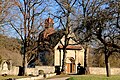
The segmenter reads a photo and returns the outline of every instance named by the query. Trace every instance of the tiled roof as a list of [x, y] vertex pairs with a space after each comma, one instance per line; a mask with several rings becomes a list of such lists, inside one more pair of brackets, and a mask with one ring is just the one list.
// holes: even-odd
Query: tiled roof
[[55, 32], [54, 28], [50, 27], [52, 28], [49, 28], [45, 29], [43, 37], [46, 38], [50, 35], [54, 33]]
[[[65, 48], [68, 50], [81, 50], [82, 49], [81, 45], [69, 45]], [[59, 48], [57, 49], [63, 49], [63, 46], [61, 45], [57, 47]]]

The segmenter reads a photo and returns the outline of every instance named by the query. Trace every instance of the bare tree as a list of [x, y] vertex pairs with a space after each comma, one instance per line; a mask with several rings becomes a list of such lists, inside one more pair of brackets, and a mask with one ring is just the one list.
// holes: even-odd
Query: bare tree
[[64, 34], [65, 38], [64, 43], [62, 43], [63, 49], [63, 57], [62, 64], [62, 68], [61, 72], [64, 73], [65, 73], [65, 60], [67, 51], [66, 50], [67, 45], [68, 47], [70, 37], [68, 36], [71, 32], [70, 28], [71, 29], [72, 22], [71, 21], [71, 16], [72, 18], [71, 14], [74, 12], [73, 7], [75, 4], [77, 0], [55, 0], [55, 1], [58, 5], [59, 6], [59, 10], [56, 11], [60, 13], [59, 17], [58, 15], [52, 15], [55, 17], [59, 19], [61, 27], [62, 26], [63, 27], [65, 35]]
[[1, 0], [0, 1], [0, 32], [3, 32], [3, 34], [5, 30], [3, 28], [6, 23], [7, 25], [8, 20], [9, 22], [10, 9], [13, 5], [13, 2], [8, 0], [3, 1]]
[[84, 46], [85, 51], [84, 62], [85, 74], [88, 74], [89, 72], [88, 67], [87, 63], [88, 65], [88, 60], [89, 46], [91, 41], [94, 36], [92, 36], [92, 28], [95, 26], [91, 26], [94, 24], [94, 20], [92, 19], [94, 19], [94, 15], [96, 15], [96, 13], [100, 8], [102, 6], [106, 3], [105, 2], [104, 0], [102, 1], [97, 0], [93, 1], [87, 0], [78, 0], [78, 9], [77, 7], [78, 14], [76, 16], [76, 22], [75, 20], [77, 28], [75, 29], [75, 33], [76, 31], [78, 35], [79, 33], [78, 38], [79, 43], [83, 44]]
[[[86, 0], [87, 1], [82, 0], [82, 2], [80, 2], [80, 3], [83, 8], [83, 14], [81, 15], [83, 15], [82, 19], [83, 17], [82, 21], [79, 20], [80, 25], [79, 26], [79, 30], [80, 34], [84, 34], [83, 37], [83, 41], [82, 39], [83, 43], [85, 40], [89, 41], [93, 40], [97, 41], [101, 41], [100, 42], [103, 46], [105, 56], [105, 60], [107, 75], [109, 78], [110, 74], [110, 68], [108, 60], [109, 56], [114, 52], [119, 52], [120, 46], [116, 43], [119, 42], [119, 17], [118, 19], [119, 15], [119, 10], [118, 6], [112, 4], [111, 3], [111, 1], [96, 1], [98, 0], [94, 1]], [[112, 3], [120, 3], [117, 1], [113, 1]], [[114, 8], [111, 8], [111, 4], [112, 6], [113, 5]]]
[[[96, 26], [98, 30], [97, 31], [95, 34], [100, 41], [104, 46], [105, 61], [107, 74], [108, 78], [110, 75], [110, 67], [109, 60], [108, 60], [110, 55], [114, 53], [115, 52], [120, 52], [119, 39], [120, 41], [119, 36], [120, 35], [119, 32], [120, 30], [118, 26], [119, 26], [118, 23], [119, 23], [118, 20], [118, 16], [120, 16], [116, 14], [118, 14], [118, 10], [120, 9], [116, 10], [116, 8], [110, 9], [111, 1], [109, 3], [108, 1], [109, 7], [106, 8], [108, 9], [102, 10], [103, 11], [99, 13], [101, 14], [98, 13], [98, 17], [96, 18], [101, 17], [98, 21], [98, 25]], [[116, 1], [115, 1], [111, 3], [116, 3]], [[117, 5], [116, 7], [118, 7]], [[117, 18], [116, 16], [117, 15]]]
[[15, 0], [14, 3], [15, 7], [14, 5], [13, 9], [14, 12], [11, 18], [13, 20], [11, 21], [10, 22], [11, 27], [15, 30], [20, 37], [21, 39], [22, 49], [21, 47], [21, 52], [23, 55], [23, 68], [22, 75], [25, 75], [26, 71], [27, 70], [25, 70], [29, 63], [36, 58], [37, 54], [37, 47], [38, 47], [36, 42], [38, 37], [38, 35], [41, 31], [42, 27], [40, 21], [40, 19], [41, 21], [40, 16], [45, 9], [45, 7], [44, 5], [41, 9], [41, 5], [43, 4], [43, 0], [22, 0], [24, 1], [19, 0]]

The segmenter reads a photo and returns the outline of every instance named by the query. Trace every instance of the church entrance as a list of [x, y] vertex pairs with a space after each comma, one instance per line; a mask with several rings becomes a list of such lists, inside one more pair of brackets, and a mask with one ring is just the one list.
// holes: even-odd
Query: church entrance
[[66, 64], [66, 73], [75, 73], [75, 61], [73, 57], [71, 57], [67, 59]]

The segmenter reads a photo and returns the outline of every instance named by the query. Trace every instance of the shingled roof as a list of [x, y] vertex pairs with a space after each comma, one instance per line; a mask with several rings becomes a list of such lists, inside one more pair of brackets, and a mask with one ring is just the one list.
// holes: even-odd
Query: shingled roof
[[[51, 18], [47, 18], [45, 21], [45, 30], [44, 31], [40, 33], [38, 42], [40, 43], [41, 49], [45, 50], [45, 46], [47, 48], [51, 48], [49, 47], [54, 48], [65, 34], [65, 31], [61, 29], [61, 30], [54, 31], [56, 30], [54, 30], [53, 25], [51, 26], [52, 25], [49, 25], [54, 23], [52, 19]], [[68, 44], [67, 49], [71, 49], [72, 51], [72, 49], [76, 50], [80, 50], [83, 48], [81, 46], [76, 44], [77, 45], [69, 45]], [[64, 47], [61, 45], [57, 48], [61, 49]]]
[[[82, 50], [82, 49], [81, 45], [69, 45], [65, 48], [68, 50]], [[58, 49], [63, 49], [63, 47], [64, 46], [60, 45], [59, 44]]]
[[59, 30], [54, 33], [48, 36], [49, 40], [50, 43], [52, 47], [55, 47], [64, 35], [64, 30]]

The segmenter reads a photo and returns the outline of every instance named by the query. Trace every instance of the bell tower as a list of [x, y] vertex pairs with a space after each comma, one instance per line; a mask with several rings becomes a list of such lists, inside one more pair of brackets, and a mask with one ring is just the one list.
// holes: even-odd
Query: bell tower
[[44, 25], [45, 23], [45, 28], [43, 36], [44, 38], [48, 38], [47, 37], [55, 32], [54, 27], [53, 29], [54, 22], [52, 18], [48, 18], [46, 19]]
[[45, 20], [45, 28], [49, 28], [52, 27], [53, 28], [54, 21], [52, 20], [54, 19], [48, 18]]

